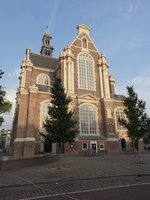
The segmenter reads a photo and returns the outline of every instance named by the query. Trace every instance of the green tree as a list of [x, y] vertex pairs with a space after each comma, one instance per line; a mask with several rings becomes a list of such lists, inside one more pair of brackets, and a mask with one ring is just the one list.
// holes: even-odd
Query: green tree
[[127, 128], [128, 132], [128, 135], [132, 140], [134, 148], [136, 143], [136, 147], [138, 151], [139, 150], [139, 146], [138, 146], [140, 138], [144, 138], [145, 135], [148, 131], [148, 122], [147, 124], [148, 117], [145, 111], [145, 105], [146, 105], [144, 101], [139, 99], [137, 93], [135, 93], [134, 88], [133, 86], [129, 87], [128, 85], [127, 88], [128, 95], [124, 100], [125, 109], [125, 113], [127, 117], [127, 121], [126, 119], [120, 119], [120, 124], [125, 126]]
[[[1, 114], [8, 112], [10, 112], [11, 108], [12, 108], [12, 104], [8, 101], [7, 101], [5, 97], [6, 93], [3, 89], [2, 91], [2, 87], [0, 84], [0, 127], [4, 121], [4, 120]], [[0, 79], [1, 79], [3, 74], [5, 73], [1, 71], [3, 70], [0, 70]]]
[[149, 144], [150, 146], [150, 119], [149, 117], [147, 121], [148, 125], [148, 131], [144, 137], [143, 140], [145, 145], [147, 145], [147, 148]]
[[51, 106], [49, 107], [48, 116], [48, 117], [44, 126], [46, 130], [47, 134], [41, 134], [46, 142], [53, 143], [57, 143], [58, 145], [58, 169], [60, 169], [60, 155], [61, 145], [65, 143], [69, 143], [73, 142], [75, 137], [76, 132], [75, 125], [76, 127], [76, 122], [73, 117], [73, 112], [68, 110], [69, 103], [71, 102], [71, 98], [67, 96], [65, 92], [60, 79], [58, 78], [56, 78], [54, 84], [52, 85], [51, 92], [51, 98], [52, 98], [51, 102]]

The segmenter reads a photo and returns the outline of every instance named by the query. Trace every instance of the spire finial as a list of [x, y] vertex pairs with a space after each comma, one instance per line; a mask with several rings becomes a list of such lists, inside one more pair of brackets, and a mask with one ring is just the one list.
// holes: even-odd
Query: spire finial
[[48, 26], [46, 26], [45, 36], [46, 35], [50, 35], [48, 30]]

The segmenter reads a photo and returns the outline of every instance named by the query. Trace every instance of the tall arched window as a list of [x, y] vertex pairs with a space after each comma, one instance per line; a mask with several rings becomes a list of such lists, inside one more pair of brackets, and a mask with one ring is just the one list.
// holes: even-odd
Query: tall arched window
[[49, 76], [45, 74], [40, 74], [37, 78], [37, 84], [42, 85], [50, 85], [50, 83]]
[[48, 109], [50, 105], [50, 102], [48, 101], [41, 103], [41, 109], [40, 122], [40, 128], [44, 128], [44, 124], [48, 116]]
[[125, 117], [124, 110], [122, 108], [118, 108], [116, 111], [116, 128], [119, 130], [123, 130], [126, 128], [120, 124], [119, 119], [125, 119]]
[[79, 63], [78, 61], [79, 65], [79, 88], [82, 89], [94, 90], [94, 69], [92, 57], [85, 53], [83, 53], [79, 55]]
[[97, 115], [96, 108], [94, 106], [88, 105], [84, 105], [79, 108], [79, 113], [80, 129], [80, 134], [97, 134]]

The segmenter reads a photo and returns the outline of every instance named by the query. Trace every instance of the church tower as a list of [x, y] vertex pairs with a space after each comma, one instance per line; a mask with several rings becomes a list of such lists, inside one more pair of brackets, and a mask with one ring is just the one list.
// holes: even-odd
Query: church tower
[[46, 28], [46, 30], [43, 36], [42, 40], [42, 44], [41, 51], [40, 50], [41, 55], [49, 56], [52, 57], [52, 54], [54, 49], [51, 42], [52, 38], [49, 33], [48, 29], [48, 25]]

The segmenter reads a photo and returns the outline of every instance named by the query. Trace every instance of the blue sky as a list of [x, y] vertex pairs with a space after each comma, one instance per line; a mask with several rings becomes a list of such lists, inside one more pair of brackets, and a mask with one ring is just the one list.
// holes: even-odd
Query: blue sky
[[[27, 47], [31, 48], [31, 51], [39, 54], [41, 46], [41, 40], [47, 25], [49, 26], [49, 30], [52, 37], [52, 41], [54, 48], [54, 57], [58, 58], [59, 54], [67, 44], [73, 41], [77, 34], [76, 28], [78, 24], [86, 24], [91, 28], [90, 35], [97, 48], [100, 52], [103, 51], [110, 66], [110, 71], [114, 76], [116, 80], [116, 92], [122, 94], [126, 94], [126, 85], [133, 85], [140, 98], [146, 101], [147, 112], [150, 117], [150, 65], [149, 61], [150, 55], [150, 0], [144, 0], [77, 0], [14, 0], [0, 1], [0, 68], [6, 73], [1, 81], [1, 83], [7, 92], [7, 98], [14, 103], [16, 90], [19, 85], [18, 77], [20, 72], [20, 65], [25, 55], [25, 51]], [[4, 128], [11, 128], [14, 106], [12, 111], [9, 115], [5, 116], [5, 122], [3, 125]]]

